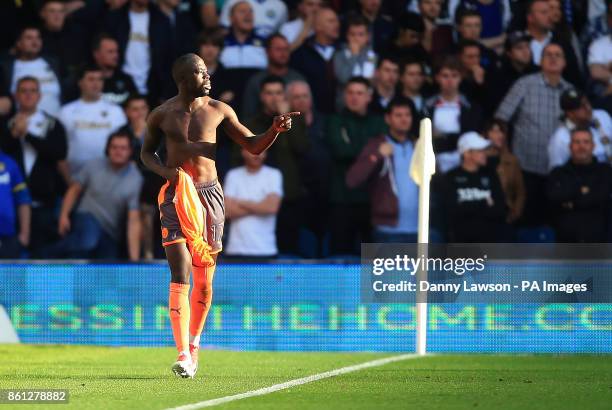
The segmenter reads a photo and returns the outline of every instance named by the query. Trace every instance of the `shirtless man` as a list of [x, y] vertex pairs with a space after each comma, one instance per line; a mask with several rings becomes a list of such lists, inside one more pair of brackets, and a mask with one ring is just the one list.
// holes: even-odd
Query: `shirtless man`
[[[266, 150], [275, 140], [279, 134], [291, 129], [291, 117], [301, 113], [292, 112], [275, 117], [270, 128], [263, 134], [255, 135], [240, 123], [234, 111], [229, 105], [208, 97], [211, 88], [210, 79], [205, 62], [195, 54], [187, 54], [178, 58], [173, 66], [172, 75], [178, 89], [178, 95], [168, 100], [150, 113], [147, 122], [147, 132], [142, 146], [141, 159], [148, 168], [169, 181], [162, 189], [158, 198], [160, 208], [163, 243], [171, 272], [169, 300], [169, 313], [174, 339], [180, 355], [172, 367], [174, 374], [183, 377], [193, 377], [197, 371], [200, 336], [212, 301], [212, 284], [217, 255], [220, 250], [224, 223], [224, 211], [223, 194], [217, 175], [215, 164], [216, 128], [221, 124], [229, 137], [251, 153], [258, 154]], [[183, 170], [191, 176], [205, 211], [205, 222], [204, 240], [211, 248], [210, 252], [214, 262], [211, 266], [192, 266], [192, 258], [181, 228], [173, 200], [179, 170]], [[164, 136], [167, 153], [167, 163], [163, 164], [155, 152]], [[193, 270], [194, 287], [189, 300], [189, 273]]]

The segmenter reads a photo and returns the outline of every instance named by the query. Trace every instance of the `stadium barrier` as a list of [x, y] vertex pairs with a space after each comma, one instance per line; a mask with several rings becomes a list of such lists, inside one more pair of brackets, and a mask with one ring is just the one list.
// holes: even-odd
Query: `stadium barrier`
[[[296, 261], [273, 263], [224, 263], [219, 266], [215, 275], [215, 293], [203, 340], [205, 347], [242, 350], [328, 351], [415, 351], [416, 306], [408, 304], [365, 304], [360, 302], [360, 265]], [[169, 271], [165, 262], [145, 264], [100, 264], [62, 262], [58, 263], [0, 263], [0, 305], [4, 306], [21, 341], [25, 343], [51, 343], [144, 346], [173, 346], [167, 311]], [[612, 304], [563, 303], [559, 304], [530, 303], [504, 304], [430, 304], [428, 308], [428, 352], [475, 352], [612, 353]]]

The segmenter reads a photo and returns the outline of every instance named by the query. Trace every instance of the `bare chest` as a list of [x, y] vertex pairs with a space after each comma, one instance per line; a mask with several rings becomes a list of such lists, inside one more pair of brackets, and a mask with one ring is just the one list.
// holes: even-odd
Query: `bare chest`
[[191, 114], [189, 113], [175, 113], [166, 116], [162, 125], [162, 128], [167, 138], [177, 142], [183, 142], [187, 141], [196, 142], [207, 142], [216, 143], [216, 130], [224, 117], [214, 110], [199, 110]]

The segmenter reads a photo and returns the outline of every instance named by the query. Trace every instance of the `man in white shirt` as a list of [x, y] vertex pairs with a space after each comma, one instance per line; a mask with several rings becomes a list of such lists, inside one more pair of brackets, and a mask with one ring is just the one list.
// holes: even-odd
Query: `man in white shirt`
[[225, 251], [226, 255], [249, 257], [275, 257], [278, 252], [275, 230], [276, 226], [276, 216], [279, 210], [283, 194], [282, 183], [282, 175], [279, 170], [263, 165], [266, 156], [265, 152], [259, 155], [252, 154], [242, 148], [241, 153], [245, 165], [231, 170], [226, 175], [224, 190], [225, 194], [226, 217], [231, 220], [228, 243]]
[[35, 27], [25, 27], [20, 33], [15, 44], [15, 56], [9, 56], [5, 58], [0, 69], [5, 77], [4, 80], [5, 84], [10, 87], [9, 93], [14, 94], [19, 79], [28, 76], [34, 77], [39, 81], [41, 94], [41, 100], [38, 108], [55, 117], [59, 111], [61, 103], [61, 87], [59, 79], [59, 69], [56, 64], [55, 60], [41, 57], [42, 43], [41, 35], [39, 29]]
[[599, 162], [609, 163], [612, 158], [612, 148], [611, 144], [612, 132], [612, 119], [606, 111], [597, 109], [593, 110], [589, 101], [583, 93], [577, 90], [571, 89], [562, 94], [560, 100], [560, 105], [564, 113], [562, 123], [551, 137], [548, 145], [549, 169], [564, 165], [570, 158], [570, 150], [571, 132], [578, 127], [588, 127], [592, 134], [594, 146], [593, 154]]
[[588, 54], [588, 64], [591, 76], [591, 78], [597, 82], [602, 84], [606, 90], [604, 95], [610, 95], [612, 92], [612, 71], [610, 65], [612, 61], [612, 42], [611, 35], [608, 34], [593, 41], [589, 47]]
[[220, 16], [220, 25], [230, 28], [231, 16], [233, 7], [238, 3], [245, 1], [250, 4], [254, 12], [254, 21], [256, 34], [260, 37], [265, 38], [277, 31], [281, 25], [287, 21], [288, 17], [288, 13], [286, 3], [280, 0], [226, 0], [223, 5]]
[[243, 0], [234, 4], [230, 11], [230, 16], [231, 24], [230, 31], [226, 36], [224, 40], [224, 46], [219, 59], [225, 68], [253, 68], [264, 69], [267, 65], [267, 57], [265, 49], [263, 45], [263, 39], [256, 35], [254, 29], [253, 9], [249, 2]]
[[281, 25], [279, 32], [287, 38], [291, 46], [291, 50], [297, 49], [305, 40], [308, 37], [314, 33], [313, 28], [314, 17], [322, 4], [322, 0], [301, 0], [297, 7], [298, 17]]
[[148, 94], [147, 82], [149, 71], [151, 67], [151, 57], [149, 37], [149, 28], [150, 14], [148, 10], [148, 0], [132, 0], [130, 3], [129, 16], [130, 28], [129, 37], [125, 53], [123, 71], [131, 76], [139, 92], [144, 95]]
[[80, 74], [78, 83], [81, 93], [80, 99], [65, 105], [61, 109], [59, 117], [66, 130], [68, 141], [68, 158], [69, 171], [72, 176], [79, 171], [83, 164], [92, 159], [103, 158], [105, 146], [109, 135], [126, 123], [126, 117], [120, 106], [106, 101], [102, 98], [103, 79], [101, 70], [93, 65], [83, 69]]

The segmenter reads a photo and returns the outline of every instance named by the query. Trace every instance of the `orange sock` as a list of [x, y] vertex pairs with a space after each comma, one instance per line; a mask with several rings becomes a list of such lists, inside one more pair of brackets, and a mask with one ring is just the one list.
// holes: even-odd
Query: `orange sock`
[[212, 283], [216, 264], [214, 265], [205, 267], [193, 266], [193, 280], [194, 286], [191, 295], [191, 317], [189, 329], [191, 343], [198, 346], [201, 333], [204, 327], [207, 315], [211, 305], [213, 292]]
[[188, 351], [189, 336], [188, 329], [190, 317], [189, 302], [188, 294], [190, 285], [188, 284], [170, 282], [169, 301], [169, 313], [172, 330], [176, 346], [179, 352], [183, 352]]

